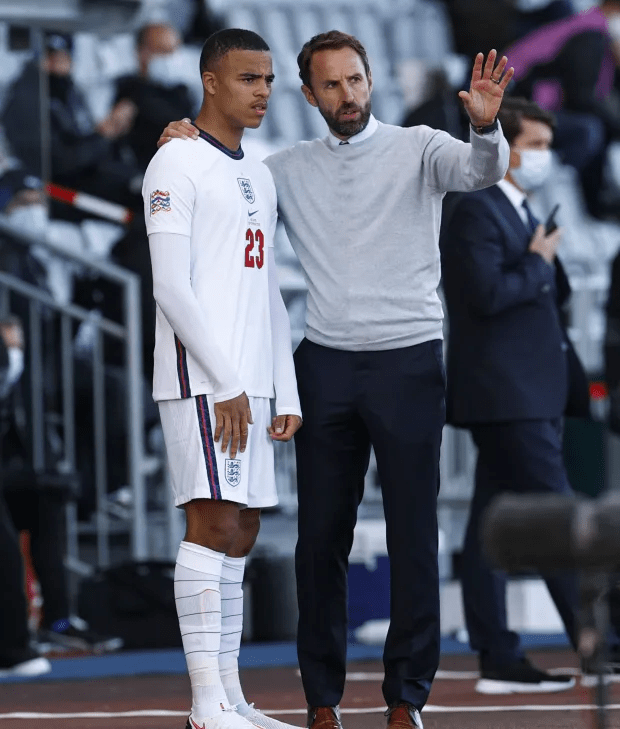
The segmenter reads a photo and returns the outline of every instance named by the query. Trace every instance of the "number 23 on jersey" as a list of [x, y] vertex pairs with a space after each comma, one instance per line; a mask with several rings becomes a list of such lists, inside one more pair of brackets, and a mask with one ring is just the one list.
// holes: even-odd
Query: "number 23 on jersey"
[[247, 244], [245, 247], [245, 267], [262, 269], [264, 263], [264, 236], [261, 230], [257, 229], [254, 231], [249, 227], [246, 232], [246, 238]]

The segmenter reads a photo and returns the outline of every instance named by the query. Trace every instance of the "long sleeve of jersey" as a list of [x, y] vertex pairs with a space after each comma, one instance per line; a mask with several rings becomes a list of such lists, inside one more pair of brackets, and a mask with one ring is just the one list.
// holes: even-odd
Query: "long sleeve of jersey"
[[238, 396], [244, 391], [237, 374], [219, 347], [213, 336], [214, 327], [210, 323], [207, 315], [200, 306], [191, 286], [190, 273], [190, 238], [183, 235], [162, 232], [149, 234], [149, 243], [153, 276], [153, 293], [155, 300], [177, 336], [190, 354], [212, 379], [216, 386], [214, 397], [216, 402], [228, 400]]
[[295, 415], [302, 416], [292, 355], [290, 320], [278, 285], [276, 261], [273, 247], [269, 247], [268, 252], [269, 280], [269, 297], [272, 332], [274, 375], [274, 385], [276, 396], [276, 415]]

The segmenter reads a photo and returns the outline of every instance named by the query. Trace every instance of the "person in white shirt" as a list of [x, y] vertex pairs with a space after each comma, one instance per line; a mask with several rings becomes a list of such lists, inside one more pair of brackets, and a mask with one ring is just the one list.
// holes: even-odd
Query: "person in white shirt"
[[[267, 717], [246, 702], [239, 681], [237, 660], [242, 632], [242, 581], [246, 557], [258, 535], [260, 509], [277, 504], [273, 458], [273, 440], [289, 441], [302, 423], [292, 356], [290, 325], [277, 282], [273, 243], [277, 214], [275, 185], [267, 166], [246, 156], [240, 144], [245, 128], [258, 128], [266, 111], [273, 78], [271, 52], [261, 37], [247, 30], [227, 29], [211, 35], [203, 47], [200, 63], [204, 92], [203, 106], [195, 121], [200, 135], [197, 145], [185, 145], [178, 141], [161, 149], [152, 160], [144, 178], [143, 193], [157, 307], [154, 364], [154, 398], [159, 405], [176, 505], [185, 509], [188, 529], [179, 550], [175, 575], [175, 596], [192, 689], [192, 707], [187, 729], [247, 729], [251, 724], [266, 729], [282, 729], [285, 725]], [[276, 417], [271, 418], [270, 399], [275, 396]]]

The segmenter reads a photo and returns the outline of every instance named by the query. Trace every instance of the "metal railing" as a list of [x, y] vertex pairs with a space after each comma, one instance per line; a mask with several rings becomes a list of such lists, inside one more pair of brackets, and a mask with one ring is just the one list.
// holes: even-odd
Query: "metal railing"
[[[110, 320], [96, 312], [71, 303], [59, 303], [48, 292], [5, 271], [0, 271], [0, 314], [7, 313], [11, 296], [16, 296], [27, 302], [29, 318], [27, 351], [30, 373], [30, 416], [32, 465], [36, 473], [52, 468], [59, 473], [75, 473], [78, 467], [76, 455], [76, 407], [74, 333], [76, 325], [89, 324], [93, 334], [89, 355], [92, 380], [93, 414], [92, 428], [94, 485], [96, 496], [94, 519], [96, 535], [96, 563], [100, 568], [110, 564], [111, 517], [107, 508], [106, 413], [104, 338], [108, 337], [124, 346], [123, 373], [127, 435], [127, 482], [132, 494], [132, 505], [127, 526], [130, 536], [132, 558], [139, 560], [149, 557], [145, 485], [145, 461], [140, 280], [137, 275], [111, 263], [92, 260], [83, 254], [67, 251], [57, 244], [30, 236], [15, 229], [0, 218], [0, 235], [25, 246], [42, 246], [55, 256], [71, 262], [120, 287], [123, 304], [122, 323]], [[55, 343], [60, 366], [58, 407], [61, 412], [48, 412], [44, 390], [47, 373], [44, 358], [43, 325], [51, 317], [58, 317], [59, 342]], [[76, 505], [73, 501], [67, 506], [68, 567], [77, 573], [88, 573], [93, 567], [80, 559], [79, 530]], [[50, 465], [46, 445], [46, 426], [54, 416], [60, 424], [62, 432], [62, 455], [58, 462]]]

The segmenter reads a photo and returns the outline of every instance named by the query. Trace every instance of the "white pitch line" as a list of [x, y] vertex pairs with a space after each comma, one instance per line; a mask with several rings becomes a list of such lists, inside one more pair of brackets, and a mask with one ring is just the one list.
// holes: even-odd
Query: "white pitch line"
[[[438, 670], [435, 675], [435, 680], [477, 680], [480, 676], [479, 671], [460, 671]], [[384, 677], [384, 672], [352, 672], [347, 674], [347, 681], [358, 682], [366, 682], [382, 681]], [[575, 668], [569, 668], [561, 668], [549, 669], [549, 674], [555, 674], [581, 676], [580, 670]]]
[[[537, 712], [548, 711], [583, 711], [596, 710], [598, 707], [592, 704], [585, 704], [581, 705], [529, 705], [507, 706], [487, 706], [447, 707], [428, 705], [425, 707], [422, 713], [489, 713], [519, 711]], [[605, 708], [613, 711], [620, 710], [620, 704], [608, 704]]]
[[[54, 713], [16, 712], [0, 714], [0, 719], [52, 720], [59, 719], [118, 718], [153, 717], [187, 717], [188, 711], [156, 710], [138, 710], [123, 712], [100, 712]], [[530, 712], [569, 711], [582, 711], [595, 710], [597, 706], [590, 704], [581, 705], [529, 705], [507, 706], [469, 706], [453, 707], [428, 705], [424, 708], [423, 713], [484, 713], [526, 711]], [[358, 714], [381, 713], [385, 712], [385, 706], [362, 708], [341, 708], [341, 714]], [[269, 715], [306, 715], [307, 709], [295, 709], [291, 710], [269, 710], [262, 712]], [[620, 710], [620, 704], [613, 704], [605, 706], [609, 710]]]
[[141, 710], [122, 712], [89, 712], [67, 713], [49, 713], [27, 712], [16, 712], [0, 714], [0, 719], [28, 719], [32, 720], [45, 719], [76, 719], [99, 718], [124, 718], [147, 717], [172, 717], [181, 716], [188, 717], [189, 711], [187, 710], [182, 712], [178, 711], [158, 710]]
[[[480, 677], [479, 671], [452, 671], [438, 670], [435, 675], [435, 679], [446, 680], [474, 680]], [[365, 682], [382, 681], [384, 677], [384, 672], [351, 672], [346, 675], [347, 681], [360, 682]]]

